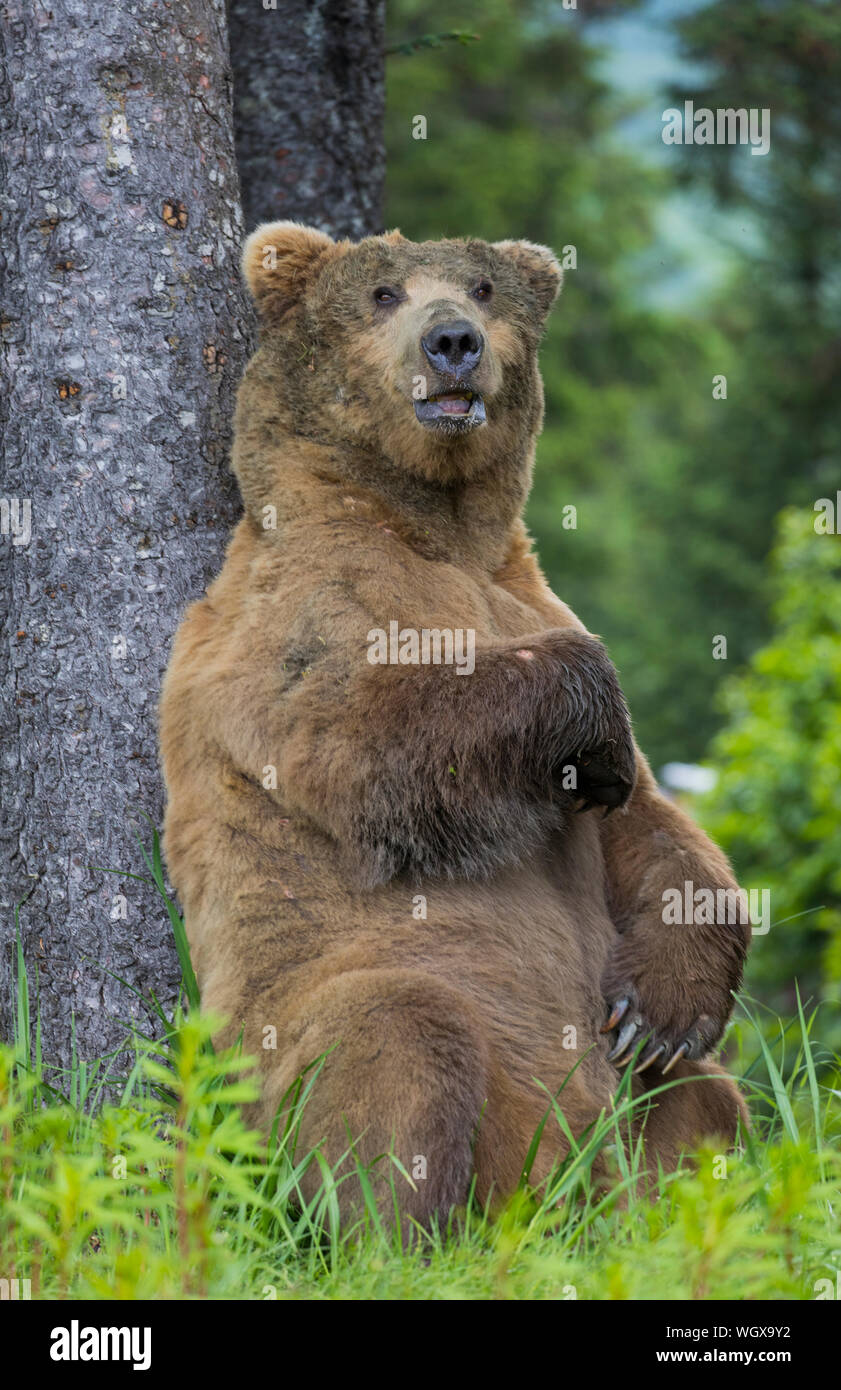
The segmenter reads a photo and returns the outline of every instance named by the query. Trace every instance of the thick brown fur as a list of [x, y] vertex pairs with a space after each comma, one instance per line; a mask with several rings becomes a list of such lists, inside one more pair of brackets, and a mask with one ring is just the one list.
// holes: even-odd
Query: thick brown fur
[[[479, 1198], [512, 1190], [547, 1101], [571, 1073], [561, 1100], [572, 1132], [581, 1133], [610, 1103], [620, 1078], [601, 1028], [619, 998], [664, 1051], [634, 1083], [638, 1090], [660, 1084], [659, 1066], [689, 1039], [672, 1076], [694, 1080], [658, 1097], [646, 1123], [649, 1168], [674, 1166], [681, 1150], [708, 1136], [731, 1142], [744, 1109], [734, 1084], [707, 1058], [730, 1013], [749, 933], [745, 925], [663, 925], [663, 892], [677, 888], [735, 888], [728, 862], [681, 810], [663, 798], [633, 740], [621, 689], [602, 645], [547, 588], [521, 520], [544, 406], [536, 349], [561, 276], [552, 252], [525, 242], [408, 242], [396, 233], [350, 245], [289, 223], [260, 227], [247, 242], [243, 267], [261, 316], [262, 341], [239, 390], [234, 461], [247, 511], [230, 544], [223, 572], [179, 628], [161, 702], [162, 749], [167, 783], [166, 856], [181, 901], [204, 1004], [230, 1019], [227, 1035], [260, 1059], [262, 1098], [253, 1116], [267, 1131], [290, 1083], [319, 1055], [332, 1048], [305, 1112], [300, 1141], [337, 1162], [352, 1140], [365, 1163], [392, 1147], [409, 1171], [422, 1155], [428, 1176], [399, 1189], [404, 1211], [424, 1222], [465, 1200], [474, 1164]], [[430, 327], [450, 319], [475, 325], [485, 347], [468, 385], [485, 400], [486, 424], [431, 428], [415, 417], [413, 390], [422, 378], [431, 397], [464, 383], [430, 365], [420, 341]], [[401, 629], [473, 629], [476, 634], [475, 672], [461, 676], [452, 665], [370, 665], [369, 633], [396, 621]], [[544, 1176], [566, 1146], [554, 1121], [548, 1125], [533, 1176]], [[353, 1211], [359, 1190], [343, 1185], [343, 1211]], [[619, 809], [577, 812], [591, 800]], [[419, 894], [426, 900], [425, 920], [412, 912]]]

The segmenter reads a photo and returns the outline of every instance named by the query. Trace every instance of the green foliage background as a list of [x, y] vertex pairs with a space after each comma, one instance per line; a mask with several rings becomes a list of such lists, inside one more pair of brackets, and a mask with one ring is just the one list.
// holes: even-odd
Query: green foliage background
[[[529, 518], [552, 587], [605, 639], [620, 671], [641, 744], [654, 764], [702, 759], [709, 748], [722, 780], [704, 815], [747, 885], [772, 889], [773, 931], [756, 942], [750, 980], [761, 997], [791, 1010], [795, 975], [807, 993], [837, 999], [841, 964], [839, 920], [839, 717], [838, 542], [812, 527], [814, 502], [841, 487], [841, 8], [827, 0], [714, 0], [629, 0], [567, 8], [553, 0], [463, 0], [457, 4], [393, 0], [388, 6], [393, 52], [387, 69], [388, 221], [413, 238], [474, 234], [491, 239], [520, 236], [577, 252], [541, 351], [547, 406]], [[661, 112], [691, 97], [697, 107], [757, 107], [771, 110], [771, 152], [757, 158], [744, 146], [664, 146]], [[672, 83], [630, 98], [611, 80], [601, 20], [636, 15], [654, 42], [673, 44]], [[786, 521], [773, 580], [771, 554], [779, 511], [794, 503], [806, 522]], [[727, 377], [727, 399], [713, 399], [713, 376]], [[577, 530], [563, 528], [563, 507], [577, 507]], [[413, 139], [413, 117], [427, 118], [427, 139]], [[713, 639], [727, 637], [727, 660], [713, 659]], [[703, 291], [686, 291], [701, 263]]]
[[[708, 829], [744, 867], [744, 886], [770, 889], [772, 905], [769, 934], [755, 938], [747, 982], [768, 1006], [788, 1014], [796, 1007], [795, 976], [803, 993], [832, 1003], [841, 995], [841, 636], [841, 539], [837, 534], [815, 535], [815, 517], [792, 508], [781, 513], [778, 544], [773, 556], [775, 634], [744, 670], [724, 684], [721, 705], [727, 721], [711, 749], [723, 772], [715, 793], [700, 810]], [[837, 1009], [825, 1011], [820, 1035], [835, 1047], [841, 1040], [841, 1021]]]

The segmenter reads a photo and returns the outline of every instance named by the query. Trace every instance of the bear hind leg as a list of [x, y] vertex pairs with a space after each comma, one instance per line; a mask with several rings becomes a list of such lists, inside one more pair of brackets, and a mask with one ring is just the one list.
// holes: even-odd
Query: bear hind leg
[[[473, 1170], [473, 1146], [487, 1091], [487, 1051], [475, 1018], [462, 996], [439, 979], [414, 971], [354, 971], [337, 976], [307, 1001], [306, 1016], [300, 1018], [292, 1071], [298, 1071], [332, 1047], [302, 1114], [297, 1154], [318, 1148], [336, 1173], [341, 1225], [360, 1217], [366, 1202], [357, 1174], [357, 1161], [367, 1169], [381, 1219], [388, 1224], [395, 1223], [394, 1190], [404, 1235], [410, 1237], [418, 1224], [426, 1230], [436, 1217], [443, 1225], [451, 1208], [466, 1202]], [[303, 1178], [302, 1192], [309, 1201], [317, 1192], [322, 1176], [314, 1161]], [[411, 1182], [384, 1155], [391, 1153], [400, 1161]]]

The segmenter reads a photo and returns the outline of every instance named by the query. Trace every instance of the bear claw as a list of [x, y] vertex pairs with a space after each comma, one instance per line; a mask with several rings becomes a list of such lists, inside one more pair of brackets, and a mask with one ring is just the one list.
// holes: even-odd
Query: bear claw
[[683, 1041], [662, 1069], [662, 1075], [666, 1075], [672, 1068], [682, 1057], [690, 1052], [690, 1043], [686, 1040]]
[[643, 1027], [643, 1020], [640, 1014], [635, 1014], [620, 1030], [616, 1044], [608, 1054], [607, 1061], [617, 1061], [617, 1064], [622, 1064], [617, 1060], [623, 1057], [626, 1052], [632, 1049], [638, 1033]]
[[[654, 1066], [665, 1077], [682, 1058], [691, 1059], [701, 1057], [709, 1051], [721, 1031], [712, 1017], [704, 1014], [674, 1042], [652, 1028], [646, 1021], [642, 1013], [635, 1011], [630, 1019], [625, 1018], [632, 1005], [639, 1007], [632, 991], [613, 1002], [608, 1020], [599, 1030], [603, 1034], [619, 1029], [615, 1042], [607, 1055], [607, 1060], [622, 1068], [636, 1059], [635, 1076]], [[635, 1049], [647, 1040], [647, 1045], [635, 1055]]]
[[668, 1053], [668, 1045], [664, 1042], [657, 1046], [649, 1049], [634, 1071], [634, 1075], [639, 1075], [650, 1067], [664, 1053]]
[[613, 1007], [608, 1019], [599, 1031], [603, 1034], [613, 1030], [621, 1020], [629, 1007], [630, 1001], [626, 996], [617, 1000]]

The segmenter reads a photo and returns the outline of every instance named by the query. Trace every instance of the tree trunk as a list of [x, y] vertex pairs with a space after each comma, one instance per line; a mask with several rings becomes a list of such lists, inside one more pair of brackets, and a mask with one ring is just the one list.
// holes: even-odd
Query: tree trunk
[[382, 230], [382, 197], [385, 163], [383, 137], [385, 0], [230, 0], [230, 37], [234, 84], [235, 132], [246, 227], [249, 231], [263, 221], [290, 219], [315, 225], [332, 235], [356, 238]]
[[90, 866], [145, 872], [128, 818], [144, 809], [159, 823], [162, 797], [156, 750], [156, 701], [172, 635], [184, 607], [216, 571], [240, 504], [227, 462], [234, 391], [250, 345], [251, 319], [237, 269], [242, 229], [235, 160], [224, 0], [137, 0], [112, 6], [102, 0], [6, 0], [0, 59], [2, 310], [0, 315], [3, 373], [0, 401], [5, 437], [0, 563], [8, 628], [0, 653], [3, 747], [0, 1030], [11, 1034], [15, 904], [32, 890], [19, 916], [31, 990], [37, 972], [45, 1061], [68, 1065], [74, 1017], [78, 1054], [96, 1056], [125, 1042], [124, 1020], [144, 1017], [138, 999], [107, 972], [171, 1002], [179, 972], [162, 901], [134, 879], [103, 874]]

